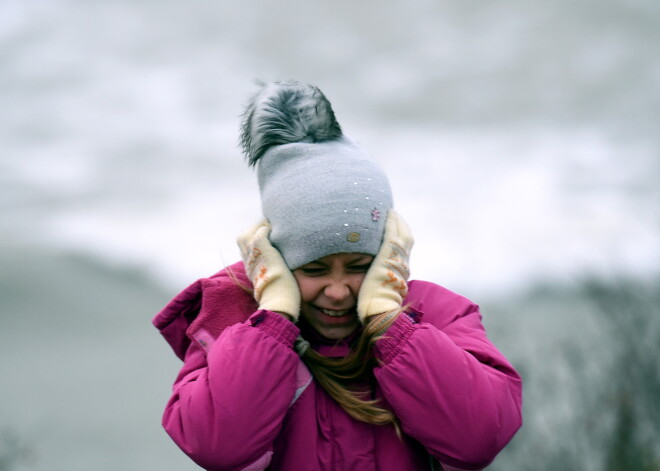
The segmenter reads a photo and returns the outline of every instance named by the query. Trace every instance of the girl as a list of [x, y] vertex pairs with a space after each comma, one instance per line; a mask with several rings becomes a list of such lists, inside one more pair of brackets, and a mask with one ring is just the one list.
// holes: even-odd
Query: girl
[[209, 470], [366, 470], [481, 469], [488, 465], [521, 426], [521, 381], [519, 375], [486, 336], [476, 304], [431, 282], [408, 281], [408, 262], [413, 239], [407, 226], [394, 210], [388, 180], [374, 160], [343, 133], [326, 98], [317, 88], [293, 82], [268, 84], [249, 102], [240, 137], [249, 164], [257, 169], [264, 220], [238, 238], [243, 260], [210, 277], [198, 280], [172, 300], [153, 321], [184, 363], [163, 416], [163, 425], [175, 442], [200, 466]]

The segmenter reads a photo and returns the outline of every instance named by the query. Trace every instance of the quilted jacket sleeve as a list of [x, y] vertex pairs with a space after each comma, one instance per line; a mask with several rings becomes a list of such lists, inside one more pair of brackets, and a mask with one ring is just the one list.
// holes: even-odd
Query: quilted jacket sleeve
[[401, 315], [377, 344], [376, 355], [382, 364], [374, 370], [385, 399], [400, 420], [404, 432], [417, 440], [442, 463], [461, 469], [480, 469], [488, 465], [510, 440], [521, 425], [522, 387], [519, 375], [503, 356], [487, 338], [478, 308], [466, 299], [430, 283], [417, 285], [409, 302], [423, 306], [423, 315]]
[[272, 449], [272, 443], [279, 431], [295, 392], [295, 375], [299, 358], [292, 347], [299, 330], [294, 324], [269, 311], [257, 311], [246, 322], [227, 328], [215, 342], [207, 354], [194, 342], [188, 347], [182, 369], [174, 384], [172, 397], [168, 403], [163, 418], [164, 427], [179, 447], [198, 464], [208, 470], [243, 469], [258, 462], [268, 462]]

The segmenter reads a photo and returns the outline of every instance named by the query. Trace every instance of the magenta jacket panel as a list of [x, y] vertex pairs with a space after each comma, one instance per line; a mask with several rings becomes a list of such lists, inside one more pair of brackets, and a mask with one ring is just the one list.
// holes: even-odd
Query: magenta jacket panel
[[[240, 262], [211, 277], [198, 280], [177, 296], [154, 318], [154, 323], [184, 363], [163, 416], [163, 426], [178, 446], [200, 466], [209, 470], [293, 470], [326, 471], [349, 470], [370, 471], [440, 469], [484, 469], [510, 440], [521, 425], [522, 390], [520, 376], [486, 337], [478, 307], [467, 299], [431, 282], [410, 281], [407, 313], [399, 317], [376, 346], [375, 354], [381, 365], [375, 369], [374, 395], [399, 418], [403, 435], [399, 438], [393, 426], [374, 426], [351, 419], [314, 380], [292, 347], [300, 331], [298, 326], [269, 311], [259, 310], [249, 291], [251, 287]], [[311, 343], [322, 354], [336, 354], [342, 347]]]

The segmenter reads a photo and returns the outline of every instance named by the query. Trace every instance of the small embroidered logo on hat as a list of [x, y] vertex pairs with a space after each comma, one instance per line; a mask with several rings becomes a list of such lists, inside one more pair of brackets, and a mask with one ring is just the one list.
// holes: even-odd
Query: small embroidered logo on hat
[[347, 235], [347, 240], [350, 242], [354, 243], [359, 241], [361, 237], [359, 233], [355, 232], [352, 232]]

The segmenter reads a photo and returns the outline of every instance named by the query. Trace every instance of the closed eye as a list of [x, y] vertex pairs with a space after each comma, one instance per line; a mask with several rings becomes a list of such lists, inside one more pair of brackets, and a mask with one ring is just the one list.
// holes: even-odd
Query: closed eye
[[298, 269], [307, 276], [318, 276], [324, 274], [327, 270], [326, 268], [318, 267], [302, 267]]
[[371, 262], [363, 264], [349, 266], [348, 269], [349, 271], [357, 273], [363, 273], [368, 271], [371, 265]]

